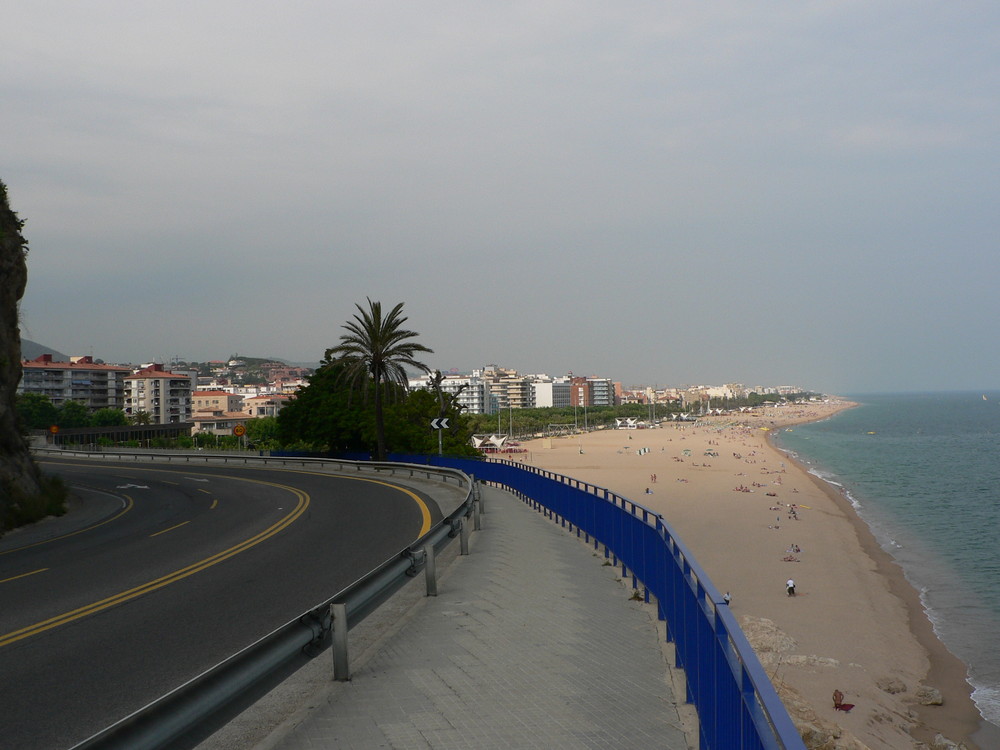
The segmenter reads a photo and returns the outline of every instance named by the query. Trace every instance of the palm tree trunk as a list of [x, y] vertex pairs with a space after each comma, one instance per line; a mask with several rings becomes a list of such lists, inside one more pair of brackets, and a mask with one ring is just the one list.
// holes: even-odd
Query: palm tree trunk
[[386, 446], [385, 429], [383, 407], [383, 399], [381, 377], [381, 373], [376, 372], [374, 380], [375, 382], [374, 405], [376, 434], [377, 441], [375, 461], [386, 461]]

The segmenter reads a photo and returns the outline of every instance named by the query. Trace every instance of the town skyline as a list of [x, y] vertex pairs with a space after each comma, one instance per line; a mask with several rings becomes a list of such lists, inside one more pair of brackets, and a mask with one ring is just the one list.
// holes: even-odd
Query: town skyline
[[[651, 388], [658, 391], [685, 390], [696, 388], [716, 388], [738, 383], [749, 388], [765, 389], [769, 392], [800, 389], [804, 392], [820, 392], [809, 387], [784, 383], [771, 384], [757, 383], [750, 385], [738, 379], [732, 379], [711, 383], [671, 383], [667, 381], [627, 382], [607, 373], [588, 373], [576, 372], [572, 369], [559, 373], [546, 372], [538, 369], [523, 369], [492, 362], [463, 369], [455, 367], [440, 370], [446, 376], [467, 376], [491, 367], [515, 372], [524, 377], [544, 376], [556, 379], [574, 376], [599, 378], [620, 384], [623, 390], [632, 391]], [[176, 355], [170, 360], [165, 361], [154, 358], [131, 362], [112, 360], [96, 354], [73, 354], [54, 349], [29, 339], [22, 339], [22, 345], [27, 341], [27, 356], [22, 348], [22, 360], [31, 361], [44, 354], [49, 354], [63, 358], [54, 361], [70, 362], [73, 358], [88, 357], [94, 362], [137, 369], [152, 364], [167, 366], [173, 363], [179, 365], [219, 363], [227, 364], [231, 362], [228, 354], [225, 358], [189, 359]], [[247, 354], [237, 355], [255, 360], [270, 360], [283, 363], [289, 366], [316, 369], [322, 362], [295, 361], [271, 355], [263, 357]], [[421, 375], [413, 372], [411, 380], [419, 380]]]

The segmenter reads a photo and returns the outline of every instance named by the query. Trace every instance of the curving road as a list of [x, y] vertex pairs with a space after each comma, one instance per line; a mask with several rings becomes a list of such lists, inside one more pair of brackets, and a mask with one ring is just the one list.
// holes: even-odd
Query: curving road
[[428, 496], [385, 480], [299, 470], [102, 463], [94, 461], [52, 460], [43, 462], [45, 472], [62, 476], [75, 491], [74, 512], [0, 539], [0, 746], [25, 749], [70, 747], [191, 678], [335, 593], [409, 544], [441, 516], [438, 507]]

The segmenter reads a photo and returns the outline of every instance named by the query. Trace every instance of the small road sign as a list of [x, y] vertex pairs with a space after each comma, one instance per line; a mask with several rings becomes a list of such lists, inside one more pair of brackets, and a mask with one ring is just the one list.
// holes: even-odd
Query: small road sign
[[241, 437], [246, 434], [246, 427], [242, 424], [236, 424], [232, 429], [232, 433], [234, 436]]
[[448, 418], [440, 418], [431, 420], [431, 426], [433, 430], [448, 429]]

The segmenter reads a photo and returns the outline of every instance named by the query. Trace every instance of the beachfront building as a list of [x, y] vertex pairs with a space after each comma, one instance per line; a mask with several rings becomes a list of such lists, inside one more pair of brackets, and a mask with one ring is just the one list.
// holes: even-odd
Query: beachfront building
[[569, 378], [564, 377], [545, 380], [541, 379], [532, 381], [532, 387], [534, 391], [533, 399], [536, 407], [568, 407], [572, 405], [571, 396], [571, 384]]
[[[497, 402], [487, 382], [475, 375], [446, 375], [442, 380], [440, 387], [445, 394], [456, 395], [456, 402], [465, 414], [495, 414]], [[411, 389], [430, 389], [429, 378], [425, 376], [420, 378], [410, 379], [407, 386]]]
[[[440, 384], [445, 393], [458, 393], [457, 402], [468, 414], [489, 414], [523, 408], [610, 405], [618, 404], [617, 391], [621, 385], [603, 377], [573, 378], [572, 373], [563, 377], [554, 377], [544, 374], [523, 375], [515, 370], [489, 365], [465, 375], [446, 375]], [[409, 389], [428, 388], [428, 377], [409, 379]]]
[[90, 356], [71, 357], [69, 362], [54, 361], [51, 354], [44, 354], [31, 361], [22, 361], [22, 378], [17, 387], [17, 393], [35, 393], [46, 396], [57, 408], [69, 401], [77, 401], [87, 407], [91, 412], [104, 408], [123, 409], [125, 394], [124, 378], [131, 373], [131, 368], [95, 363]]
[[575, 407], [591, 406], [591, 387], [586, 377], [572, 377], [570, 390], [571, 400], [571, 405]]
[[480, 377], [487, 384], [496, 403], [497, 408], [503, 410], [527, 408], [534, 407], [532, 383], [530, 378], [520, 375], [516, 370], [500, 368], [495, 365], [490, 365], [480, 370], [474, 370], [472, 375]]
[[592, 376], [586, 377], [570, 377], [571, 391], [571, 406], [613, 406], [617, 404], [615, 383], [609, 379]]
[[596, 406], [614, 406], [617, 402], [615, 397], [616, 391], [614, 382], [609, 379], [591, 376], [586, 379], [590, 385], [591, 405]]
[[124, 378], [125, 392], [123, 409], [128, 417], [143, 413], [148, 414], [152, 424], [167, 424], [191, 421], [193, 384], [196, 377], [188, 373], [177, 373], [165, 371], [162, 364], [153, 363]]

